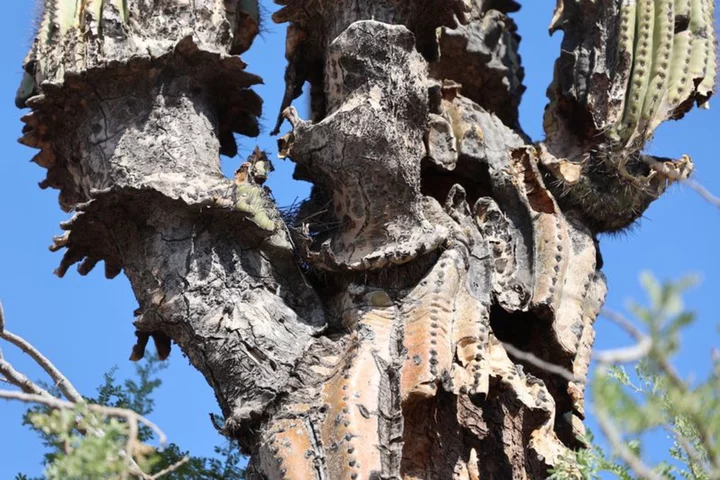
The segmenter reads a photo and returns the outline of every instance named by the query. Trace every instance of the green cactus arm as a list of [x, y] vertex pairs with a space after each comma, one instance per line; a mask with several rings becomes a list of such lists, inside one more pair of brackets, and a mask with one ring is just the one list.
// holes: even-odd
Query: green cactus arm
[[690, 4], [690, 0], [675, 0], [675, 10], [676, 16], [689, 18], [691, 9]]
[[691, 0], [690, 7], [690, 17], [689, 26], [691, 31], [696, 34], [705, 28], [707, 19], [705, 15], [706, 0]]
[[631, 139], [636, 131], [641, 115], [644, 101], [648, 87], [652, 60], [655, 17], [655, 2], [651, 0], [639, 0], [637, 5], [636, 22], [636, 36], [633, 67], [622, 124], [622, 139], [627, 141]]
[[674, 37], [675, 19], [674, 4], [673, 0], [659, 0], [656, 5], [653, 46], [654, 54], [649, 85], [643, 105], [642, 123], [643, 133], [648, 135], [665, 119], [665, 115], [657, 116], [669, 82], [669, 73]]
[[690, 31], [686, 30], [675, 35], [671, 64], [668, 97], [668, 103], [666, 110], [671, 111], [681, 103], [682, 99], [686, 97], [692, 87], [689, 78], [689, 66], [691, 51], [691, 39], [692, 35]]

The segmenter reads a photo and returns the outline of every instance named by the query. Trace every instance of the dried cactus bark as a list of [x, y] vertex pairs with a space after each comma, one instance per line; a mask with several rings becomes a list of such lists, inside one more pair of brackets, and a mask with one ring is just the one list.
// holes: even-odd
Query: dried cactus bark
[[[261, 101], [248, 88], [258, 81], [233, 54], [246, 48], [257, 31], [257, 2], [164, 0], [161, 13], [144, 0], [122, 3], [85, 1], [77, 11], [52, 7], [25, 66], [30, 80], [19, 89], [18, 103], [32, 108], [22, 142], [42, 149], [35, 161], [49, 169], [46, 185], [60, 189], [61, 206], [76, 212], [52, 248], [66, 249], [58, 274], [78, 262], [81, 275], [103, 259], [109, 277], [126, 271], [138, 299], [136, 359], [152, 335], [163, 352], [172, 338], [208, 380], [226, 417], [224, 433], [238, 440], [250, 458], [250, 478], [287, 479], [475, 479], [542, 478], [567, 448], [578, 448], [584, 413], [583, 382], [562, 377], [508, 353], [507, 344], [567, 370], [578, 379], [586, 378], [594, 334], [593, 325], [607, 293], [597, 235], [627, 226], [670, 182], [651, 168], [641, 149], [660, 120], [682, 116], [692, 102], [707, 103], [714, 79], [714, 38], [708, 0], [558, 2], [555, 25], [566, 33], [546, 114], [546, 140], [533, 145], [516, 122], [522, 76], [516, 29], [508, 14], [519, 7], [514, 1], [282, 0], [274, 20], [288, 23], [286, 85], [280, 122], [287, 118], [293, 130], [279, 141], [280, 155], [296, 162], [296, 177], [313, 183], [312, 195], [302, 206], [295, 225], [286, 225], [262, 185], [271, 166], [264, 153], [256, 150], [231, 181], [220, 174], [218, 154], [234, 150], [233, 132], [255, 135]], [[312, 120], [304, 121], [290, 105], [306, 81], [311, 84]], [[684, 55], [693, 42], [706, 53]]]
[[66, 251], [56, 274], [62, 276], [75, 262], [84, 276], [101, 260], [110, 279], [123, 271], [131, 281], [138, 301], [135, 324], [140, 334], [132, 358], [141, 357], [149, 335], [166, 351], [171, 337], [208, 380], [227, 418], [248, 419], [274, 398], [274, 389], [288, 382], [297, 357], [323, 322], [320, 302], [295, 264], [291, 241], [274, 205], [252, 178], [236, 183], [221, 174], [219, 152], [235, 149], [234, 132], [257, 136], [262, 100], [249, 88], [261, 79], [245, 70], [245, 64], [233, 53], [246, 48], [257, 29], [257, 15], [240, 8], [258, 3], [230, 1], [127, 1], [127, 16], [122, 15], [115, 2], [85, 2], [70, 24], [60, 24], [49, 14], [72, 2], [59, 0], [47, 6], [46, 15], [25, 67], [34, 84], [26, 104], [33, 110], [23, 118], [26, 124], [21, 142], [41, 150], [34, 160], [49, 171], [41, 186], [59, 188], [61, 207], [75, 214], [61, 226], [65, 234], [55, 239], [52, 249]]

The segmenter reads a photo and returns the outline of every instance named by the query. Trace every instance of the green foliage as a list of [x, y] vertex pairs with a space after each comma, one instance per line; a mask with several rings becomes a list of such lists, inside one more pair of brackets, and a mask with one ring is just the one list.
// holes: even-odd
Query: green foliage
[[[575, 452], [570, 451], [555, 467], [550, 470], [549, 480], [594, 480], [602, 478], [598, 475], [602, 472], [607, 472], [615, 475], [622, 480], [629, 480], [633, 479], [627, 466], [623, 465], [615, 456], [608, 456], [599, 445], [594, 442], [594, 437], [592, 432], [588, 431], [584, 439], [589, 446], [589, 448]], [[637, 448], [637, 443], [634, 442], [631, 446]]]
[[[53, 435], [63, 446], [63, 450], [56, 453], [52, 463], [48, 464], [45, 473], [49, 480], [114, 478], [128, 471], [127, 462], [119, 454], [125, 443], [128, 434], [126, 425], [113, 418], [109, 419], [89, 411], [85, 405], [75, 410], [55, 410], [49, 413], [32, 413], [29, 418], [34, 428], [40, 430], [47, 435]], [[78, 425], [84, 430], [102, 430], [100, 435], [83, 435], [78, 432]]]
[[[642, 457], [641, 438], [648, 433], [666, 432], [673, 441], [667, 460], [651, 469], [658, 478], [703, 480], [720, 478], [720, 363], [714, 359], [712, 372], [705, 380], [693, 382], [682, 378], [671, 365], [671, 359], [681, 346], [680, 332], [694, 321], [695, 314], [685, 311], [682, 295], [685, 290], [696, 283], [696, 278], [689, 277], [676, 282], [659, 283], [650, 273], [643, 273], [640, 279], [647, 293], [649, 306], [632, 303], [628, 307], [637, 322], [643, 325], [652, 342], [648, 353], [636, 363], [634, 371], [631, 375], [624, 367], [600, 365], [590, 386], [593, 396], [595, 412], [601, 425], [606, 431], [611, 427], [621, 439], [622, 445], [611, 444], [616, 453], [624, 447], [639, 461]], [[601, 471], [609, 472], [624, 480], [644, 477], [616, 455], [608, 456], [597, 446], [590, 436], [586, 439], [591, 446], [587, 450], [569, 453], [550, 473], [553, 480], [582, 479], [596, 479]], [[603, 425], [601, 416], [611, 420], [613, 426]]]
[[[122, 421], [90, 411], [86, 405], [74, 410], [55, 410], [42, 406], [30, 408], [25, 416], [24, 423], [37, 432], [48, 450], [44, 458], [45, 478], [51, 480], [84, 480], [129, 478], [133, 478], [129, 463], [123, 456], [128, 440], [128, 425]], [[187, 456], [189, 461], [162, 478], [171, 480], [190, 479], [206, 480], [217, 479], [239, 480], [244, 479], [243, 458], [235, 444], [226, 441], [222, 446], [215, 447], [216, 457], [194, 457], [172, 442], [160, 451], [143, 444], [136, 444], [135, 462], [145, 471], [159, 471], [175, 464]], [[166, 363], [159, 361], [156, 356], [146, 355], [145, 361], [136, 366], [137, 378], [119, 382], [115, 375], [116, 367], [106, 374], [95, 398], [85, 398], [91, 404], [130, 409], [144, 416], [151, 414], [155, 407], [152, 395], [161, 384], [158, 374], [166, 367]], [[140, 426], [137, 439], [141, 442], [152, 442], [154, 433], [145, 426]], [[23, 474], [18, 474], [14, 480], [34, 480]]]
[[[212, 458], [206, 457], [191, 457], [188, 462], [175, 471], [162, 478], [169, 480], [219, 480], [223, 479], [238, 480], [246, 478], [242, 467], [243, 458], [238, 449], [232, 444], [228, 442], [223, 445], [214, 447], [216, 457]], [[177, 462], [184, 457], [189, 455], [189, 452], [182, 451], [176, 444], [170, 444], [158, 457], [158, 463], [153, 467], [159, 470], [167, 467]]]

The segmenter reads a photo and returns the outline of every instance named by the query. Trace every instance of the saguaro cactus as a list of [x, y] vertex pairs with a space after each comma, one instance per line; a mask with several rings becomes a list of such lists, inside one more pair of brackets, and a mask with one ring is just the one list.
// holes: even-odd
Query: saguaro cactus
[[[546, 140], [533, 144], [517, 124], [517, 109], [523, 89], [516, 27], [508, 15], [519, 8], [515, 1], [448, 0], [282, 0], [273, 20], [288, 23], [286, 85], [278, 124], [287, 119], [293, 130], [279, 140], [279, 155], [296, 162], [295, 176], [314, 184], [292, 225], [280, 216], [262, 184], [272, 165], [258, 149], [230, 181], [220, 174], [218, 152], [234, 153], [233, 132], [255, 134], [261, 101], [247, 88], [258, 81], [233, 54], [246, 49], [257, 30], [257, 3], [232, 1], [130, 0], [123, 2], [52, 2], [26, 66], [28, 78], [19, 91], [18, 104], [31, 107], [23, 142], [42, 149], [35, 161], [49, 169], [45, 185], [61, 189], [61, 206], [76, 212], [53, 248], [67, 248], [58, 274], [79, 261], [82, 274], [104, 259], [109, 277], [125, 270], [140, 304], [135, 322], [142, 349], [149, 336], [174, 340], [209, 381], [227, 420], [223, 430], [249, 453], [251, 478], [288, 479], [473, 479], [542, 478], [568, 448], [578, 448], [584, 414], [583, 387], [594, 337], [593, 325], [607, 293], [596, 235], [628, 226], [669, 183], [692, 168], [688, 158], [676, 163], [643, 155], [642, 147], [662, 120], [681, 117], [693, 103], [706, 105], [714, 85], [715, 49], [710, 0], [559, 0], [553, 28], [565, 33], [545, 116]], [[309, 81], [313, 119], [304, 121], [290, 104]], [[514, 354], [513, 347], [566, 370], [562, 377]]]

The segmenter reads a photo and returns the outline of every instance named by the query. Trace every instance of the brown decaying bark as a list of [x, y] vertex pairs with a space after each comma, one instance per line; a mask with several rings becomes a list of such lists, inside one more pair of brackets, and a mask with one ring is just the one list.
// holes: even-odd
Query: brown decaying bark
[[[562, 208], [544, 182], [591, 149], [582, 132], [560, 135], [588, 106], [559, 78], [553, 88], [547, 145], [532, 145], [518, 126], [517, 109], [523, 89], [516, 28], [508, 14], [519, 7], [514, 1], [425, 0], [420, 1], [277, 0], [283, 7], [273, 19], [288, 23], [286, 108], [310, 81], [314, 122], [302, 121], [291, 107], [284, 112], [294, 130], [280, 140], [280, 152], [297, 164], [296, 176], [314, 183], [312, 195], [300, 209], [298, 225], [286, 225], [264, 190], [245, 175], [235, 183], [221, 175], [218, 151], [233, 152], [232, 132], [256, 135], [261, 102], [249, 88], [258, 81], [232, 53], [244, 49], [258, 25], [232, 30], [222, 2], [167, 2], [161, 15], [145, 1], [130, 2], [130, 25], [103, 28], [102, 42], [92, 31], [69, 35], [52, 52], [36, 46], [36, 58], [45, 55], [45, 81], [31, 100], [23, 143], [41, 149], [35, 160], [49, 171], [44, 185], [60, 189], [61, 207], [76, 212], [52, 248], [66, 249], [58, 274], [78, 262], [81, 275], [103, 260], [109, 278], [125, 270], [137, 297], [138, 358], [150, 334], [163, 349], [168, 337], [175, 341], [212, 386], [225, 416], [225, 434], [237, 439], [250, 457], [249, 478], [288, 479], [541, 479], [566, 449], [578, 447], [583, 415], [583, 386], [508, 356], [503, 341], [584, 378], [594, 337], [593, 323], [607, 293], [595, 237], [603, 225], [567, 201]], [[635, 214], [657, 196], [658, 179], [653, 197], [642, 190], [614, 212]], [[612, 22], [609, 8], [588, 10], [600, 24]], [[569, 45], [585, 48], [580, 38], [565, 38]], [[601, 81], [586, 87], [606, 94]], [[563, 57], [557, 71], [572, 70]]]

